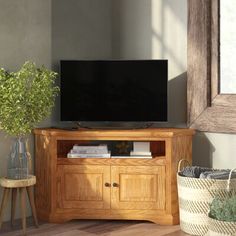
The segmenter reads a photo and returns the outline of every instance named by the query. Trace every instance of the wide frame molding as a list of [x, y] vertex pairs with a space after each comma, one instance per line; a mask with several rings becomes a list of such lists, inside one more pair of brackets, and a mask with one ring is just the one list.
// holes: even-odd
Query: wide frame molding
[[219, 18], [220, 6], [220, 0], [188, 0], [188, 72], [187, 92], [188, 108], [188, 125], [192, 128], [196, 129], [200, 131], [226, 133], [236, 133], [236, 95], [220, 94], [220, 36], [220, 22]]

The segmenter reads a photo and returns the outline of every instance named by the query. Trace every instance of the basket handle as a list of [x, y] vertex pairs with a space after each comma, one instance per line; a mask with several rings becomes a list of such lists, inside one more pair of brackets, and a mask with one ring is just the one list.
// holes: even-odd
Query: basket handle
[[227, 190], [229, 193], [230, 189], [230, 186], [232, 174], [235, 170], [236, 172], [236, 168], [235, 168], [231, 170], [229, 176], [227, 183]]
[[188, 162], [186, 159], [181, 159], [180, 161], [179, 159], [178, 166], [178, 172], [182, 171], [181, 170], [181, 164], [184, 163], [185, 163], [190, 166], [189, 160]]

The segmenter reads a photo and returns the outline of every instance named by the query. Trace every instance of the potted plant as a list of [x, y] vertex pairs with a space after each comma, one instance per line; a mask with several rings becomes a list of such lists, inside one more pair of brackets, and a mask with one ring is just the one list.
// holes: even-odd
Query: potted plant
[[222, 235], [226, 236], [227, 235], [236, 235], [236, 195], [234, 196], [229, 196], [224, 199], [222, 199], [219, 197], [214, 198], [211, 204], [210, 205], [210, 211], [208, 216], [209, 230], [209, 236]]
[[27, 137], [35, 126], [49, 116], [54, 105], [55, 99], [59, 92], [59, 87], [55, 85], [56, 73], [47, 69], [43, 66], [38, 68], [35, 63], [29, 62], [25, 62], [21, 69], [16, 72], [9, 72], [2, 68], [0, 70], [0, 128], [15, 138], [8, 161], [8, 178], [13, 179], [20, 179], [27, 178], [29, 174], [29, 153], [27, 150]]

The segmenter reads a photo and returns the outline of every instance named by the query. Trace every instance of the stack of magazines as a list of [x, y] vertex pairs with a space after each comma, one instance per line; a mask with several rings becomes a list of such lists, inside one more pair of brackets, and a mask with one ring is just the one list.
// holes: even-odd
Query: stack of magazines
[[108, 149], [107, 145], [100, 145], [86, 146], [74, 145], [73, 147], [67, 155], [68, 158], [110, 158], [111, 156], [110, 150], [109, 152]]
[[152, 153], [151, 152], [137, 151], [131, 151], [130, 154], [131, 157], [138, 158], [152, 158]]

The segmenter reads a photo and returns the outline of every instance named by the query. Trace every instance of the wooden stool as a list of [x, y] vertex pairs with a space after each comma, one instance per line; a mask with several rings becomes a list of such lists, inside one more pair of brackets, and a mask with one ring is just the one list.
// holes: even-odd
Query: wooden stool
[[0, 178], [0, 184], [3, 188], [3, 195], [1, 207], [0, 212], [0, 228], [1, 228], [3, 216], [3, 212], [5, 207], [6, 206], [10, 191], [12, 189], [11, 213], [11, 223], [13, 227], [13, 225], [16, 205], [17, 189], [19, 189], [21, 206], [21, 210], [22, 224], [24, 235], [26, 234], [26, 204], [25, 193], [27, 189], [27, 191], [33, 215], [36, 227], [38, 227], [38, 223], [35, 206], [33, 192], [33, 187], [36, 183], [36, 178], [35, 176], [31, 176], [27, 179], [15, 180], [4, 178], [6, 177]]

